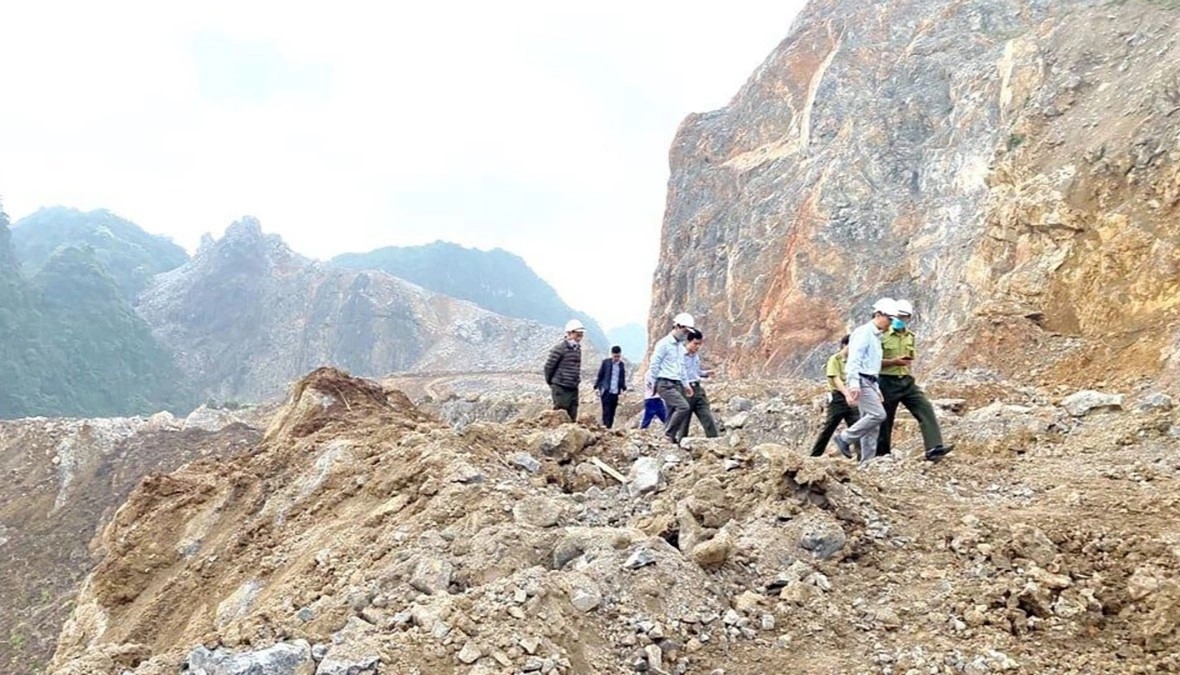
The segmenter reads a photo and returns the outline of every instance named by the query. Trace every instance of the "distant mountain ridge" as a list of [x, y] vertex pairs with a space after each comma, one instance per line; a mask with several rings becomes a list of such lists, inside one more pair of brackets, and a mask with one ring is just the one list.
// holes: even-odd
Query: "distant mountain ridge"
[[15, 252], [26, 274], [33, 275], [62, 247], [91, 246], [98, 261], [110, 275], [125, 298], [133, 299], [145, 289], [155, 275], [175, 268], [187, 262], [189, 257], [184, 249], [165, 237], [148, 233], [135, 224], [103, 209], [86, 212], [71, 208], [57, 206], [41, 209], [12, 224], [12, 241]]
[[333, 365], [366, 377], [406, 371], [473, 371], [535, 368], [538, 373], [546, 351], [560, 336], [559, 329], [537, 322], [501, 316], [469, 302], [438, 294], [381, 271], [356, 271], [325, 265], [294, 253], [276, 234], [264, 234], [258, 221], [247, 217], [231, 225], [220, 240], [206, 241], [191, 262], [159, 276], [141, 297], [137, 309], [172, 353], [190, 385], [201, 395], [220, 400], [257, 400], [283, 392], [293, 380], [321, 365]]
[[510, 317], [534, 320], [550, 325], [563, 326], [571, 318], [579, 318], [587, 326], [587, 337], [598, 347], [605, 350], [610, 344], [605, 332], [593, 318], [570, 307], [549, 283], [537, 275], [521, 257], [499, 248], [486, 251], [461, 246], [450, 242], [437, 241], [428, 245], [380, 248], [366, 253], [345, 253], [330, 260], [330, 265], [351, 270], [380, 270], [415, 283], [429, 290], [472, 302], [490, 311]]
[[147, 324], [137, 315], [91, 246], [57, 245], [27, 280], [21, 272], [6, 216], [0, 211], [0, 412], [0, 418], [39, 415], [111, 415], [154, 412], [163, 409], [182, 410], [192, 405], [172, 364], [171, 356], [156, 343]]

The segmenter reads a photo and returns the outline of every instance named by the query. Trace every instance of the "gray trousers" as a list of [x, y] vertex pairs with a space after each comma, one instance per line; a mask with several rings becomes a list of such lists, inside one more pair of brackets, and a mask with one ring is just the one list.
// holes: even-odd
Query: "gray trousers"
[[683, 386], [680, 382], [661, 378], [656, 381], [656, 391], [667, 407], [668, 418], [665, 427], [665, 435], [677, 444], [687, 430], [690, 415], [692, 411], [684, 392]]
[[844, 439], [851, 443], [859, 441], [860, 447], [860, 461], [864, 462], [873, 459], [876, 455], [880, 425], [885, 421], [886, 417], [881, 394], [876, 383], [861, 377], [860, 382], [860, 393], [857, 404], [860, 417], [856, 423], [841, 432]]

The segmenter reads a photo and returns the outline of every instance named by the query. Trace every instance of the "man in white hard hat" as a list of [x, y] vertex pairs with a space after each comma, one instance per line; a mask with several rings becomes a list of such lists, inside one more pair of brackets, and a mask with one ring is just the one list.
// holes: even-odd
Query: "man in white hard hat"
[[578, 404], [578, 388], [581, 377], [581, 352], [580, 345], [585, 333], [585, 328], [581, 321], [572, 318], [565, 326], [565, 338], [551, 349], [544, 368], [545, 381], [550, 386], [554, 408], [566, 411], [572, 421], [577, 422]]
[[665, 424], [665, 436], [673, 443], [678, 444], [687, 427], [686, 421], [691, 412], [687, 398], [694, 394], [685, 369], [683, 343], [689, 330], [695, 329], [695, 320], [690, 314], [680, 313], [673, 318], [673, 329], [657, 342], [654, 348], [644, 383], [654, 388], [667, 407], [668, 418]]
[[858, 441], [860, 446], [860, 462], [863, 466], [875, 457], [880, 425], [885, 421], [885, 414], [878, 385], [882, 359], [882, 348], [880, 336], [889, 325], [896, 310], [896, 302], [889, 298], [882, 298], [873, 305], [871, 320], [855, 329], [850, 335], [848, 356], [846, 364], [845, 383], [848, 404], [858, 408], [859, 418], [856, 423], [835, 435], [833, 439], [842, 455], [852, 458], [851, 444]]
[[926, 459], [931, 461], [939, 459], [951, 451], [951, 446], [944, 445], [939, 424], [932, 405], [911, 374], [911, 364], [916, 355], [914, 332], [910, 328], [915, 315], [912, 304], [908, 300], [898, 299], [896, 308], [897, 312], [888, 329], [881, 336], [883, 355], [880, 385], [886, 417], [879, 431], [877, 453], [882, 455], [891, 453], [892, 430], [899, 404], [905, 406], [918, 421], [923, 439]]

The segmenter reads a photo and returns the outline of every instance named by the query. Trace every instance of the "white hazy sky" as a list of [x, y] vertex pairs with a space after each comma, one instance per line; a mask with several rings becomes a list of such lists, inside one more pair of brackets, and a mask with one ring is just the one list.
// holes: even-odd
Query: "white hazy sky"
[[480, 248], [499, 246], [519, 254], [570, 303], [610, 326], [646, 319], [665, 198], [667, 155], [676, 127], [687, 113], [723, 107], [786, 33], [802, 0], [540, 2], [536, 1], [406, 3], [205, 1], [198, 3], [49, 1], [6, 3], [0, 14], [0, 186], [6, 209], [15, 220], [46, 204], [110, 209], [155, 233], [165, 234], [192, 251], [204, 231], [219, 236], [230, 222], [249, 213], [303, 255], [324, 259], [343, 252], [445, 239]]

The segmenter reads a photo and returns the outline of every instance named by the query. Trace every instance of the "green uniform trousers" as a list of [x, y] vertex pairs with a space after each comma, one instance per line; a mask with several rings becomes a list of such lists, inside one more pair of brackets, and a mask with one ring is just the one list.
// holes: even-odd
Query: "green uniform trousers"
[[719, 435], [704, 388], [700, 382], [692, 383], [694, 395], [687, 398], [690, 413], [684, 417], [680, 438], [687, 437], [693, 414], [697, 417], [704, 430], [706, 437], [715, 439]]
[[891, 436], [898, 406], [903, 405], [918, 421], [926, 450], [942, 445], [943, 441], [940, 428], [932, 405], [920, 387], [916, 385], [913, 376], [880, 375], [879, 384], [884, 400], [884, 407], [886, 414], [886, 420], [881, 426], [878, 439], [877, 455], [889, 454], [891, 450]]

